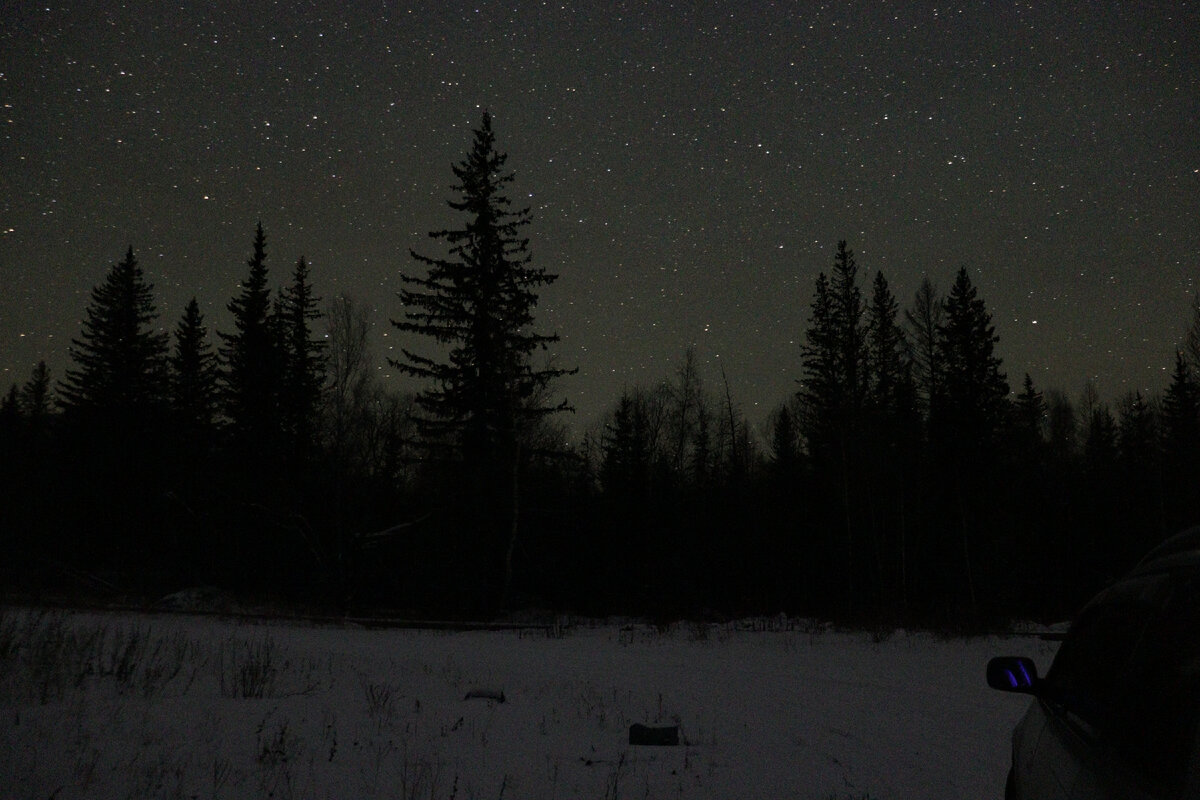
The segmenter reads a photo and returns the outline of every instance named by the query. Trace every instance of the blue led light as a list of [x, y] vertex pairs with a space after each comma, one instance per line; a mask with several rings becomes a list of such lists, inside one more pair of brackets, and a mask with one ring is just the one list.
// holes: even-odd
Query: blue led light
[[1032, 686], [1033, 681], [1027, 671], [1023, 662], [1017, 662], [1024, 682], [1022, 685], [1027, 686]]

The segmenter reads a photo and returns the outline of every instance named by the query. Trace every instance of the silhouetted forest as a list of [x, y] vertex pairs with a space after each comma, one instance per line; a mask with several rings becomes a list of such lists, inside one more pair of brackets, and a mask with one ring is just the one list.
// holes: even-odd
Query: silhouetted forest
[[556, 365], [556, 334], [536, 332], [537, 292], [557, 277], [537, 267], [522, 233], [531, 216], [508, 202], [509, 174], [486, 115], [460, 165], [450, 206], [461, 226], [431, 234], [438, 255], [415, 253], [391, 322], [429, 348], [404, 352], [392, 365], [426, 387], [412, 396], [385, 389], [369, 344], [370, 315], [353, 297], [320, 298], [303, 257], [273, 287], [264, 228], [255, 229], [240, 292], [228, 300], [232, 329], [211, 332], [194, 299], [172, 329], [161, 317], [132, 247], [93, 290], [66, 372], [56, 381], [41, 363], [0, 404], [0, 530], [5, 531], [2, 579], [16, 595], [151, 599], [186, 586], [210, 585], [244, 597], [332, 610], [387, 610], [416, 615], [480, 616], [527, 608], [662, 618], [794, 612], [856, 623], [890, 622], [980, 628], [1014, 618], [1063, 616], [1170, 534], [1200, 518], [1200, 302], [1160, 397], [1133, 393], [1109, 405], [1090, 383], [1076, 398], [1005, 375], [992, 318], [964, 268], [944, 293], [928, 280], [903, 307], [879, 271], [867, 287], [845, 241], [813, 287], [806, 330], [796, 354], [796, 389], [761, 424], [748, 421], [726, 382], [707, 384], [691, 349], [659, 384], [625, 388], [596, 428], [572, 442], [563, 423], [573, 365]]

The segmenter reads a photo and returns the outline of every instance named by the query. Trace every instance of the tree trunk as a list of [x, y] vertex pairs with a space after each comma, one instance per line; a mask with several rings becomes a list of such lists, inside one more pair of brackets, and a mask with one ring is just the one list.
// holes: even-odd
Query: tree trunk
[[513, 559], [519, 528], [519, 487], [520, 442], [516, 442], [513, 448], [513, 456], [511, 464], [511, 513], [509, 535], [505, 553], [503, 581], [500, 602], [500, 609], [507, 609], [510, 597], [513, 573]]

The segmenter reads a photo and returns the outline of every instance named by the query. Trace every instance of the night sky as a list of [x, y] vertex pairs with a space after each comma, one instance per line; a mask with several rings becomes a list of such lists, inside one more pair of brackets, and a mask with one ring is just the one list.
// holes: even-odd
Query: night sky
[[[1200, 281], [1200, 9], [1195, 3], [814, 3], [328, 2], [9, 2], [0, 7], [0, 386], [25, 382], [39, 358], [61, 379], [91, 290], [131, 244], [155, 289], [163, 326], [172, 330], [194, 294], [213, 329], [230, 330], [227, 304], [245, 273], [256, 221], [265, 225], [273, 283], [284, 283], [299, 255], [306, 256], [319, 295], [347, 294], [374, 309], [378, 361], [398, 342], [386, 320], [399, 317], [400, 272], [417, 268], [407, 251], [438, 252], [426, 232], [458, 222], [444, 200], [485, 108], [516, 175], [514, 195], [531, 206], [534, 262], [561, 275], [538, 304], [539, 328], [560, 333], [559, 365], [580, 367], [557, 387], [580, 410], [574, 424], [583, 429], [627, 387], [668, 377], [694, 343], [710, 390], [719, 390], [723, 366], [735, 399], [753, 422], [794, 391], [813, 284], [844, 237], [868, 280], [881, 269], [905, 308], [924, 275], [945, 292], [965, 265], [994, 316], [1009, 383], [1018, 388], [1024, 374], [1075, 397], [1089, 377], [1108, 401], [1132, 389], [1163, 390]], [[384, 368], [391, 386], [418, 388]]]

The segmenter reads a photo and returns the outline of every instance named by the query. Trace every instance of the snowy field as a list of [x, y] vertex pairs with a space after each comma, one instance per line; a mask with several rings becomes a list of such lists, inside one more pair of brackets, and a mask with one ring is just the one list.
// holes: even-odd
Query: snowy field
[[[986, 689], [983, 666], [993, 654], [1029, 654], [1046, 668], [1056, 646], [1035, 638], [943, 640], [924, 634], [840, 633], [792, 619], [703, 626], [685, 623], [663, 632], [643, 625], [575, 625], [560, 631], [433, 632], [226, 621], [208, 617], [48, 612], [5, 608], [0, 621], [0, 799], [13, 798], [514, 798], [795, 798], [816, 800], [1000, 798], [1011, 730], [1028, 702]], [[636, 723], [679, 727], [679, 746], [630, 746], [629, 727]]]

